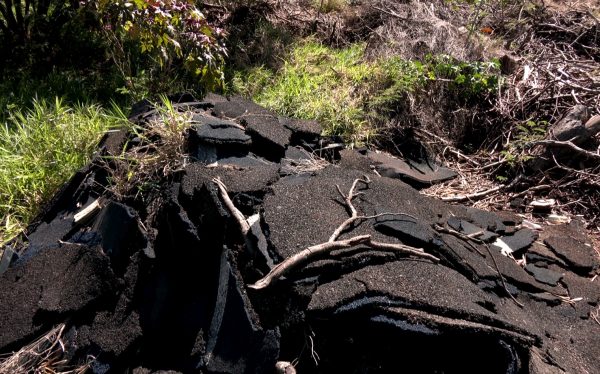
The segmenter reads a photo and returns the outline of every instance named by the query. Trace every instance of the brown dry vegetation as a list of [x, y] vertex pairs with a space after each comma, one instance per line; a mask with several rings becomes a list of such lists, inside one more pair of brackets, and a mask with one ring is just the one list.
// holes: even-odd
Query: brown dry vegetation
[[[398, 96], [395, 100], [393, 116], [375, 124], [380, 135], [374, 143], [395, 153], [422, 152], [418, 144], [423, 144], [461, 172], [462, 179], [428, 191], [437, 196], [467, 195], [488, 188], [502, 187], [477, 203], [493, 209], [506, 209], [513, 197], [525, 198], [524, 204], [537, 197], [558, 198], [558, 211], [571, 215], [582, 215], [591, 229], [600, 222], [600, 199], [598, 170], [593, 164], [555, 165], [544, 170], [532, 170], [529, 159], [540, 154], [539, 148], [533, 149], [533, 143], [547, 135], [549, 127], [556, 123], [575, 105], [587, 105], [587, 119], [600, 112], [600, 5], [598, 1], [511, 1], [487, 0], [479, 2], [459, 1], [380, 0], [372, 1], [352, 1], [331, 11], [323, 11], [314, 0], [256, 2], [242, 11], [252, 22], [235, 22], [239, 9], [230, 14], [223, 8], [222, 21], [231, 23], [233, 65], [263, 64], [274, 69], [281, 65], [283, 53], [294, 38], [311, 35], [326, 45], [338, 48], [361, 42], [366, 42], [365, 58], [371, 60], [397, 56], [407, 60], [423, 60], [428, 56], [447, 55], [458, 61], [485, 61], [500, 59], [502, 73], [497, 92], [471, 100], [459, 99], [449, 88], [452, 83], [440, 79], [429, 82], [424, 88]], [[587, 151], [596, 152], [597, 137], [586, 144]], [[518, 183], [510, 183], [519, 177]]]

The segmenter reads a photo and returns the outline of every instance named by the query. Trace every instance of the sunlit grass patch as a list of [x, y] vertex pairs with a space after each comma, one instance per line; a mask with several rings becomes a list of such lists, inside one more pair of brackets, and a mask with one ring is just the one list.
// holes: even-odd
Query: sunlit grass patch
[[9, 240], [21, 231], [39, 210], [40, 206], [50, 198], [60, 186], [70, 178], [74, 172], [86, 164], [96, 148], [97, 143], [107, 129], [124, 125], [127, 121], [119, 114], [104, 110], [96, 105], [79, 105], [71, 107], [65, 105], [59, 98], [52, 103], [45, 101], [36, 101], [30, 110], [14, 110], [9, 113], [7, 121], [0, 127], [0, 245]]

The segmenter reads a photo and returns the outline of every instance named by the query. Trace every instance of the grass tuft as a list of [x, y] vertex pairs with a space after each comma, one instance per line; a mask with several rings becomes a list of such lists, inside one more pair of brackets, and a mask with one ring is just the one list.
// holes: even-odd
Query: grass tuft
[[97, 143], [105, 131], [113, 127], [122, 126], [128, 122], [122, 116], [104, 110], [96, 105], [78, 105], [71, 107], [65, 105], [59, 98], [52, 103], [44, 100], [34, 102], [30, 110], [13, 110], [8, 115], [8, 119], [0, 129], [0, 246], [21, 232], [38, 211], [39, 207], [51, 197], [59, 187], [71, 177], [73, 173], [87, 163], [96, 148]]
[[351, 145], [368, 143], [382, 124], [398, 113], [398, 109], [409, 95], [430, 96], [429, 90], [442, 83], [449, 96], [463, 101], [478, 100], [497, 89], [499, 82], [499, 70], [496, 62], [461, 62], [444, 55], [428, 56], [424, 61], [406, 60], [396, 57], [368, 61], [364, 55], [365, 44], [358, 43], [342, 49], [335, 49], [322, 45], [311, 38], [293, 45], [285, 57], [282, 67], [276, 71], [260, 66], [235, 73], [231, 82], [232, 90], [253, 99], [260, 104], [285, 116], [316, 120], [323, 124], [324, 135], [338, 135]]

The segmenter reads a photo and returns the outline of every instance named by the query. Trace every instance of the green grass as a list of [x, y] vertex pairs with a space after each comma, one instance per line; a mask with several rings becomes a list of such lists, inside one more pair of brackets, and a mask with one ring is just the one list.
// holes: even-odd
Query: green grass
[[245, 72], [237, 72], [232, 81], [233, 89], [252, 98], [259, 103], [285, 116], [319, 120], [323, 125], [326, 134], [337, 134], [346, 136], [350, 141], [357, 141], [368, 136], [365, 113], [362, 107], [361, 91], [370, 73], [369, 64], [361, 62], [363, 54], [363, 44], [357, 44], [347, 49], [333, 50], [313, 41], [309, 41], [295, 46], [288, 55], [282, 68], [278, 71], [274, 72], [263, 67], [257, 67]]
[[126, 121], [121, 114], [104, 110], [96, 105], [83, 105], [67, 106], [59, 98], [54, 103], [43, 100], [34, 102], [31, 109], [23, 110], [14, 109], [8, 113], [7, 118], [0, 131], [0, 246], [22, 231], [39, 209], [73, 173], [88, 162], [102, 134], [109, 128], [125, 125]]
[[496, 89], [499, 82], [497, 64], [493, 62], [464, 62], [456, 61], [447, 56], [430, 56], [424, 61], [410, 61], [395, 57], [368, 61], [364, 55], [365, 44], [360, 43], [341, 49], [332, 49], [309, 38], [292, 45], [281, 68], [276, 71], [261, 66], [235, 72], [230, 83], [231, 90], [251, 98], [260, 104], [285, 116], [317, 120], [322, 124], [325, 135], [341, 135], [348, 144], [363, 144], [377, 134], [377, 127], [395, 113], [399, 101], [406, 99], [407, 94], [417, 93], [426, 94], [430, 84], [437, 81], [444, 84], [450, 95], [461, 100], [477, 100]]

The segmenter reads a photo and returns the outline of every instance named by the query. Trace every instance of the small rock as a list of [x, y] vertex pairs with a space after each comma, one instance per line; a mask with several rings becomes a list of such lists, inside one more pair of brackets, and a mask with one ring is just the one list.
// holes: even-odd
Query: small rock
[[554, 236], [544, 240], [545, 244], [555, 253], [569, 265], [573, 267], [578, 272], [586, 274], [598, 267], [598, 262], [594, 256], [592, 247], [588, 244], [583, 243], [569, 237], [562, 237]]
[[[537, 235], [534, 231], [527, 229], [521, 229], [513, 235], [509, 236], [504, 236], [500, 238], [503, 243], [510, 248], [511, 252], [517, 252], [522, 250], [530, 246], [536, 239]], [[499, 246], [498, 244], [494, 243], [494, 244], [502, 249], [506, 249]]]
[[572, 220], [567, 216], [553, 214], [549, 214], [547, 218], [548, 223], [555, 224], [566, 224], [570, 222]]
[[556, 286], [560, 280], [564, 276], [557, 272], [530, 264], [525, 266], [525, 270], [529, 273], [534, 276], [537, 281], [551, 286]]
[[366, 155], [370, 158], [375, 165], [376, 169], [381, 175], [386, 177], [400, 179], [417, 188], [431, 185], [443, 182], [456, 177], [457, 173], [450, 169], [439, 165], [432, 161], [428, 160], [421, 161], [407, 160], [405, 161], [384, 153], [370, 152]]
[[532, 207], [533, 211], [537, 213], [547, 213], [551, 211], [552, 207], [556, 205], [556, 200], [554, 199], [540, 199], [530, 202], [529, 206]]

